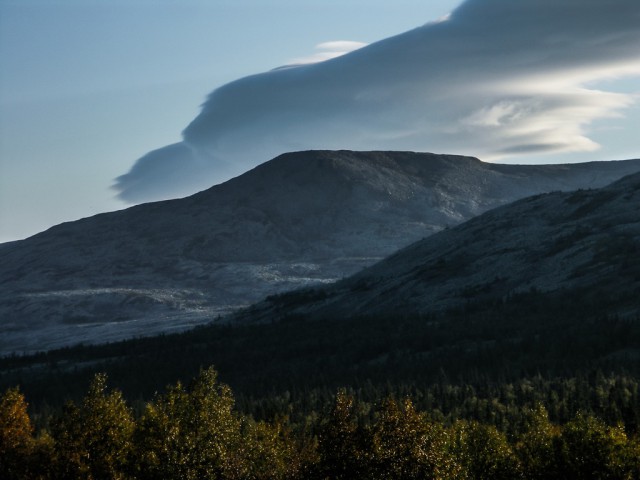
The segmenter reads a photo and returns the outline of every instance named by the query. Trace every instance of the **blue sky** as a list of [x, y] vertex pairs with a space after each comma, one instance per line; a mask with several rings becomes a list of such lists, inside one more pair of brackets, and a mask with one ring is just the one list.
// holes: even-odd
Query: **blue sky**
[[[344, 40], [372, 43], [441, 18], [456, 7], [459, 1], [270, 1], [248, 0], [184, 1], [102, 0], [0, 0], [0, 231], [0, 242], [23, 238], [61, 222], [126, 207], [112, 188], [115, 179], [130, 171], [136, 160], [153, 150], [182, 140], [181, 132], [199, 113], [208, 93], [233, 80], [307, 58], [318, 52], [315, 46], [324, 42]], [[609, 109], [588, 124], [588, 138], [601, 145], [599, 150], [499, 158], [507, 162], [553, 162], [640, 157], [634, 126], [640, 125], [640, 110], [637, 103], [618, 105], [626, 99], [598, 96], [595, 101], [610, 101]], [[626, 75], [623, 70], [588, 87], [615, 93], [639, 93], [638, 76]], [[491, 105], [468, 116], [469, 124], [492, 122], [495, 115], [513, 114], [514, 104], [496, 100]], [[238, 163], [238, 174], [246, 164]]]

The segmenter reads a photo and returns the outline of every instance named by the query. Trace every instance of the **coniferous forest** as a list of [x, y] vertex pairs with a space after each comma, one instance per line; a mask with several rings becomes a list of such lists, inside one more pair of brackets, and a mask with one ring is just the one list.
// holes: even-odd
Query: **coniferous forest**
[[156, 396], [135, 416], [119, 390], [107, 390], [105, 375], [96, 375], [83, 399], [79, 403], [68, 402], [47, 428], [34, 437], [24, 397], [17, 389], [9, 389], [0, 400], [0, 436], [1, 474], [4, 479], [40, 478], [241, 479], [355, 479], [543, 479], [555, 478], [578, 479], [608, 478], [633, 479], [640, 475], [640, 440], [637, 435], [629, 435], [622, 424], [610, 426], [593, 415], [579, 413], [562, 425], [552, 423], [543, 405], [519, 411], [517, 427], [507, 434], [489, 423], [467, 420], [445, 423], [418, 409], [410, 399], [385, 398], [373, 405], [360, 402], [346, 391], [338, 391], [328, 409], [306, 418], [304, 423], [293, 425], [287, 416], [276, 417], [269, 421], [258, 421], [236, 410], [232, 390], [218, 381], [216, 371], [211, 368], [203, 371], [186, 387], [179, 383]]
[[95, 346], [81, 346], [38, 354], [0, 358], [2, 398], [1, 478], [560, 478], [640, 478], [640, 389], [637, 347], [640, 343], [640, 321], [607, 314], [612, 304], [634, 300], [599, 296], [594, 292], [565, 292], [553, 296], [533, 290], [497, 302], [469, 303], [466, 307], [427, 316], [390, 316], [318, 319], [288, 317], [274, 323], [237, 326], [214, 324], [184, 333]]

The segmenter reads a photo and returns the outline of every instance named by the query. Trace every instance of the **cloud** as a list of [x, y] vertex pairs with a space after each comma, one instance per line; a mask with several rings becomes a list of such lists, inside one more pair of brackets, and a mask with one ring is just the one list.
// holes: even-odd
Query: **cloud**
[[127, 174], [116, 179], [116, 185], [126, 186], [126, 190], [121, 190], [120, 196], [128, 202], [137, 203], [160, 199], [182, 197], [211, 186], [211, 178], [228, 175], [232, 171], [228, 165], [222, 161], [212, 162], [207, 158], [203, 158], [197, 149], [193, 149], [186, 142], [180, 142], [150, 152], [139, 159]]
[[341, 56], [350, 52], [366, 46], [367, 44], [363, 42], [351, 41], [330, 41], [318, 44], [315, 48], [317, 51], [312, 55], [291, 60], [284, 68], [303, 65], [313, 63], [317, 63]]
[[[587, 136], [587, 128], [594, 120], [619, 114], [634, 101], [633, 96], [594, 89], [595, 82], [624, 75], [640, 75], [640, 2], [633, 0], [468, 0], [444, 19], [324, 61], [274, 70], [236, 80], [211, 92], [199, 115], [183, 131], [183, 143], [151, 152], [139, 160], [129, 173], [118, 178], [115, 186], [121, 199], [134, 202], [166, 198], [212, 185], [287, 151], [309, 149], [396, 149], [471, 154], [488, 160], [534, 152], [590, 151], [599, 147]], [[332, 44], [323, 46], [324, 51], [339, 51], [350, 45]]]

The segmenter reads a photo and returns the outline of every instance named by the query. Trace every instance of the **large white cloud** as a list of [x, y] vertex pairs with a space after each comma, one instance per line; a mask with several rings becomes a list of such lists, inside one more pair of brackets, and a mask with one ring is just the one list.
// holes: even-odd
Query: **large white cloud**
[[[443, 21], [435, 22], [322, 62], [278, 69], [234, 81], [212, 92], [198, 115], [183, 132], [183, 143], [156, 150], [141, 158], [127, 174], [117, 178], [116, 187], [122, 200], [137, 202], [187, 194], [237, 174], [282, 152], [306, 149], [396, 149], [472, 154], [488, 159], [534, 152], [586, 151], [598, 147], [585, 133], [587, 125], [596, 119], [616, 115], [633, 102], [632, 95], [602, 91], [591, 87], [597, 81], [623, 75], [640, 75], [640, 0], [467, 0]], [[336, 44], [329, 47], [357, 46]]]

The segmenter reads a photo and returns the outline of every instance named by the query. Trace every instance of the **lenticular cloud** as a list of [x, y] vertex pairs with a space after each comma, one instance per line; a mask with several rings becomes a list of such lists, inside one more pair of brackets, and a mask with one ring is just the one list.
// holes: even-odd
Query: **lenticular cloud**
[[212, 91], [199, 114], [183, 132], [183, 142], [156, 150], [139, 159], [130, 172], [118, 178], [115, 187], [124, 201], [139, 202], [187, 194], [226, 179], [286, 151], [310, 149], [380, 149], [438, 151], [476, 155], [488, 159], [531, 153], [593, 150], [598, 146], [585, 135], [585, 127], [595, 119], [616, 115], [633, 102], [632, 96], [598, 90], [590, 87], [596, 81], [623, 75], [640, 75], [640, 1], [633, 0], [467, 0], [443, 21], [435, 22], [324, 61], [281, 68], [237, 80]]

